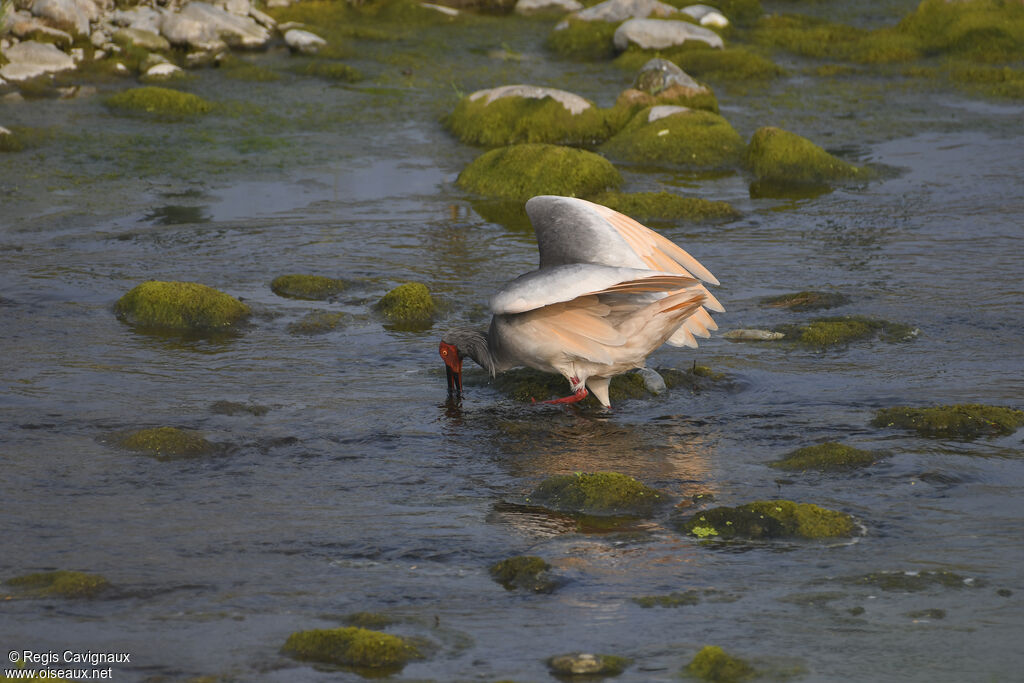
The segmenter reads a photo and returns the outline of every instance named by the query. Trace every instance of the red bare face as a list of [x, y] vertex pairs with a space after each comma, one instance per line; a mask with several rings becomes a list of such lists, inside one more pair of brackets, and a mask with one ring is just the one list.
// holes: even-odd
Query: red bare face
[[462, 391], [461, 369], [462, 361], [458, 349], [454, 345], [441, 341], [439, 347], [439, 353], [446, 365], [449, 396], [461, 397]]

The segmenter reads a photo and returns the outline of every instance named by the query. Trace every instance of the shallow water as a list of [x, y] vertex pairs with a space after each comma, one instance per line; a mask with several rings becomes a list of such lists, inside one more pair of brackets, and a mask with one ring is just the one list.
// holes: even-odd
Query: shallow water
[[[232, 106], [198, 123], [162, 124], [110, 117], [98, 98], [0, 103], [3, 125], [54, 126], [55, 138], [41, 148], [3, 157], [0, 169], [0, 331], [3, 494], [1, 578], [55, 568], [105, 574], [115, 589], [97, 601], [7, 600], [0, 607], [0, 641], [11, 649], [131, 652], [132, 664], [115, 666], [114, 680], [177, 680], [199, 675], [260, 681], [361, 680], [354, 672], [322, 672], [278, 654], [290, 632], [336, 625], [352, 611], [380, 611], [400, 619], [393, 631], [430, 640], [433, 654], [395, 677], [412, 680], [547, 680], [545, 657], [575, 650], [620, 654], [635, 660], [621, 681], [673, 680], [701, 645], [717, 644], [773, 672], [802, 668], [804, 680], [1020, 680], [1024, 619], [1020, 537], [1024, 476], [1020, 435], [965, 443], [928, 440], [867, 426], [874, 409], [886, 405], [979, 402], [1020, 407], [1024, 391], [1023, 144], [1019, 134], [1024, 107], [865, 76], [823, 81], [800, 72], [765, 89], [719, 89], [723, 112], [746, 139], [760, 125], [782, 125], [884, 172], [877, 180], [806, 200], [751, 199], [743, 176], [707, 177], [626, 168], [627, 190], [665, 188], [733, 203], [744, 215], [733, 223], [659, 226], [720, 278], [721, 328], [764, 327], [812, 316], [762, 308], [763, 295], [831, 287], [853, 298], [835, 314], [863, 314], [912, 324], [921, 334], [907, 344], [863, 343], [823, 354], [712, 338], [695, 351], [663, 348], [650, 365], [686, 367], [695, 360], [732, 375], [734, 387], [619, 403], [613, 412], [515, 404], [486, 386], [471, 386], [460, 410], [447, 406], [435, 343], [447, 325], [485, 322], [485, 299], [500, 283], [535, 266], [533, 236], [483, 220], [453, 179], [480, 152], [452, 141], [437, 122], [462, 91], [519, 81], [566, 87], [608, 106], [633, 77], [609, 65], [550, 60], [541, 46], [551, 21], [485, 18], [378, 45], [354, 61], [384, 93], [296, 77], [256, 85], [204, 70], [186, 88]], [[680, 498], [710, 493], [723, 505], [781, 496], [854, 513], [866, 531], [856, 542], [706, 545], [673, 532], [664, 516], [624, 534], [577, 534], [563, 522], [510, 508], [548, 474], [608, 469], [624, 472]], [[195, 280], [244, 298], [257, 311], [251, 328], [236, 339], [194, 341], [137, 334], [113, 317], [112, 302], [145, 279]], [[197, 428], [225, 449], [218, 458], [163, 462], [119, 451], [108, 442], [117, 430], [161, 425]], [[780, 475], [765, 464], [794, 448], [829, 439], [893, 455], [856, 475]], [[411, 279], [426, 282], [445, 304], [444, 317], [427, 333], [389, 332], [369, 309], [393, 285]], [[568, 582], [551, 596], [507, 592], [487, 576], [489, 564], [520, 552], [544, 556]], [[360, 280], [337, 303], [299, 302], [274, 296], [269, 280], [292, 271]], [[870, 573], [950, 570], [971, 580], [962, 587], [893, 592], [843, 581]], [[286, 327], [312, 309], [351, 313], [347, 324], [325, 336], [295, 336]], [[717, 591], [691, 607], [644, 609], [630, 598], [690, 589]], [[217, 412], [217, 400], [264, 406], [266, 414]], [[250, 58], [276, 69], [289, 57], [272, 51]], [[491, 59], [488, 49], [518, 51], [521, 61]], [[910, 616], [922, 610], [944, 610], [944, 618]]]

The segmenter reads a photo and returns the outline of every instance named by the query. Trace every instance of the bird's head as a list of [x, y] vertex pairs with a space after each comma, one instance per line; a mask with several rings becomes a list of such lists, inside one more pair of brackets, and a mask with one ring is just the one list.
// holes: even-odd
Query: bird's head
[[455, 344], [442, 340], [439, 346], [439, 353], [446, 366], [449, 397], [461, 398], [462, 392], [462, 354], [459, 349]]

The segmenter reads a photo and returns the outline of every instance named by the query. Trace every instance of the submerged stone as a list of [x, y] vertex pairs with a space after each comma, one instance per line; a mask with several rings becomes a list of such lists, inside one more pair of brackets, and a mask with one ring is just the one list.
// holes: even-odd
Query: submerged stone
[[418, 649], [401, 637], [373, 630], [350, 626], [331, 629], [319, 629], [297, 632], [290, 635], [282, 648], [282, 652], [299, 660], [378, 670], [399, 669], [411, 660], [423, 658]]
[[307, 314], [297, 321], [288, 324], [287, 329], [289, 333], [299, 335], [312, 335], [328, 333], [338, 328], [347, 317], [345, 313], [328, 311], [314, 311]]
[[116, 314], [123, 321], [143, 328], [164, 329], [200, 332], [229, 331], [250, 316], [250, 307], [227, 294], [199, 283], [148, 281], [135, 287], [117, 301], [114, 308]]
[[849, 470], [872, 465], [886, 455], [860, 449], [834, 442], [829, 442], [801, 448], [791, 452], [781, 459], [768, 464], [774, 468], [792, 471], [816, 470], [821, 471], [836, 471]]
[[747, 662], [739, 658], [727, 654], [721, 647], [708, 645], [702, 648], [694, 657], [685, 669], [685, 673], [703, 680], [718, 683], [734, 683], [751, 679], [757, 675], [757, 671]]
[[414, 329], [431, 324], [436, 310], [436, 305], [427, 287], [421, 283], [411, 282], [400, 285], [383, 296], [376, 305], [376, 310], [391, 323], [404, 328]]
[[710, 200], [694, 197], [684, 197], [670, 192], [647, 192], [631, 193], [607, 192], [591, 198], [593, 201], [631, 217], [641, 222], [650, 221], [666, 221], [685, 220], [694, 221], [717, 220], [728, 220], [738, 218], [741, 214], [727, 202]]
[[662, 607], [669, 608], [673, 608], [683, 606], [689, 606], [699, 604], [701, 600], [700, 594], [695, 590], [688, 590], [682, 593], [678, 592], [670, 593], [666, 595], [642, 596], [632, 598], [633, 602], [644, 608]]
[[144, 115], [162, 119], [173, 120], [197, 116], [209, 113], [213, 106], [207, 101], [193, 94], [156, 86], [147, 86], [128, 89], [105, 98], [105, 103], [109, 108], [119, 113]]
[[117, 445], [126, 449], [154, 456], [162, 460], [199, 457], [216, 452], [216, 446], [208, 441], [195, 431], [166, 426], [162, 427], [142, 429], [122, 435], [116, 439]]
[[271, 290], [276, 294], [283, 297], [311, 300], [326, 300], [346, 289], [347, 285], [344, 280], [314, 275], [290, 274], [276, 277], [270, 284]]
[[32, 598], [55, 597], [76, 599], [81, 598], [94, 598], [110, 587], [108, 580], [100, 575], [74, 571], [58, 570], [30, 574], [15, 577], [5, 580], [6, 585], [18, 590], [22, 596]]
[[591, 676], [595, 677], [614, 676], [621, 674], [632, 661], [627, 658], [615, 655], [583, 653], [570, 653], [549, 658], [547, 662], [552, 674], [558, 676]]
[[898, 342], [910, 340], [917, 336], [918, 330], [909, 325], [861, 316], [843, 316], [837, 317], [816, 318], [805, 324], [794, 324], [778, 326], [775, 331], [784, 334], [786, 338], [794, 341], [799, 345], [819, 350], [834, 346], [845, 345], [855, 341], [877, 338], [889, 342]]
[[624, 180], [608, 160], [594, 153], [572, 148], [547, 144], [531, 143], [499, 148], [485, 153], [467, 166], [458, 177], [457, 184], [465, 190], [488, 196], [524, 200], [537, 195], [590, 196], [607, 189], [619, 186]]
[[813, 184], [867, 177], [869, 172], [845, 162], [830, 154], [809, 140], [793, 133], [774, 127], [763, 127], [755, 132], [747, 149], [745, 161], [757, 180], [788, 184]]
[[396, 623], [396, 619], [385, 614], [373, 612], [355, 612], [344, 617], [343, 621], [346, 625], [359, 627], [366, 629], [381, 629]]
[[578, 473], [567, 475], [555, 475], [544, 480], [528, 497], [529, 502], [557, 511], [595, 515], [622, 515], [646, 517], [669, 502], [667, 494], [649, 487], [629, 476], [620, 473], [606, 471], [591, 473]]
[[908, 571], [882, 571], [870, 573], [862, 576], [844, 579], [845, 583], [868, 586], [889, 592], [919, 592], [939, 588], [959, 589], [971, 587], [980, 587], [986, 584], [982, 581], [947, 570], [940, 570]]
[[874, 427], [891, 427], [916, 431], [921, 436], [935, 438], [969, 439], [985, 436], [999, 436], [1011, 434], [1024, 425], [1024, 411], [1003, 407], [978, 404], [956, 404], [921, 408], [901, 406], [878, 410], [871, 423]]
[[738, 166], [742, 159], [744, 145], [741, 137], [723, 117], [707, 111], [693, 110], [684, 107], [654, 106], [637, 113], [623, 129], [601, 148], [610, 155], [628, 162], [680, 166], [699, 169], [717, 169]]
[[847, 304], [850, 300], [848, 296], [839, 293], [807, 290], [799, 292], [762, 298], [761, 303], [766, 306], [774, 308], [782, 308], [799, 312], [833, 308]]
[[551, 565], [538, 556], [515, 556], [496, 563], [489, 568], [489, 572], [494, 580], [509, 590], [520, 589], [540, 593], [551, 593], [559, 584], [550, 573]]
[[847, 514], [806, 503], [797, 503], [785, 500], [769, 500], [750, 503], [734, 507], [719, 507], [698, 513], [680, 523], [677, 527], [682, 531], [700, 538], [717, 537], [724, 539], [763, 539], [795, 537], [813, 539], [851, 536], [855, 529], [853, 518]]

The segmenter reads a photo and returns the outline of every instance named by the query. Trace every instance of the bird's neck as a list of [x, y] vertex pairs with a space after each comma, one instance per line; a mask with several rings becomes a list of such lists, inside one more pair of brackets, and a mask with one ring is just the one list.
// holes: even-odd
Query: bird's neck
[[452, 333], [451, 337], [456, 338], [454, 342], [461, 352], [470, 358], [487, 371], [493, 376], [504, 368], [492, 343], [491, 335], [484, 331], [469, 329], [461, 329], [456, 332]]

